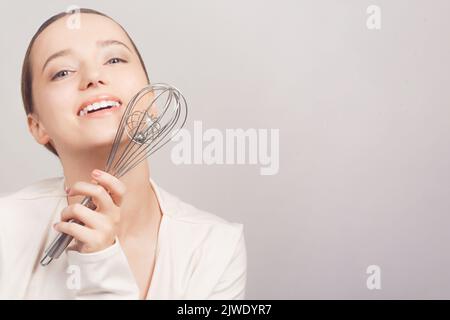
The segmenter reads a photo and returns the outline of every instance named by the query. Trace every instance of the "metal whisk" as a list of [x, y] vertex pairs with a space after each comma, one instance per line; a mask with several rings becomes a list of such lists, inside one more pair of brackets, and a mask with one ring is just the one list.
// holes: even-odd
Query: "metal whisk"
[[[119, 178], [136, 166], [142, 161], [168, 143], [175, 134], [184, 126], [187, 116], [187, 104], [183, 95], [175, 87], [162, 83], [145, 86], [130, 100], [121, 119], [106, 165], [105, 171]], [[74, 238], [64, 233], [59, 233], [46, 250], [40, 262], [42, 266], [48, 265], [53, 259], [57, 259]], [[81, 204], [93, 210], [97, 209], [91, 197], [85, 197]], [[140, 108], [139, 104], [146, 95], [152, 97], [151, 102]], [[70, 222], [82, 224], [72, 219]], [[128, 141], [124, 149], [122, 145]], [[118, 152], [121, 146], [123, 150]]]

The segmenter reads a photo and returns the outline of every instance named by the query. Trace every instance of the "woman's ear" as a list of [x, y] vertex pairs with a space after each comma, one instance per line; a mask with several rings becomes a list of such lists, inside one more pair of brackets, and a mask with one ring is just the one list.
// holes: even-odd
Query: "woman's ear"
[[27, 117], [28, 127], [30, 132], [38, 143], [42, 145], [43, 145], [47, 144], [50, 140], [50, 138], [46, 132], [45, 128], [41, 122], [37, 119], [35, 115], [31, 114], [30, 113]]

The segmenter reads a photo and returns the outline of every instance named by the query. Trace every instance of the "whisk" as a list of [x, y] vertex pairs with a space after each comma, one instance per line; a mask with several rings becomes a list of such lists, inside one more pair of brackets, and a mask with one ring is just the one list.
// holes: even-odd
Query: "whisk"
[[[104, 171], [118, 178], [124, 175], [149, 156], [167, 144], [176, 133], [184, 126], [187, 116], [187, 101], [177, 88], [163, 83], [156, 83], [145, 87], [132, 97], [125, 110], [118, 127]], [[42, 266], [48, 265], [53, 259], [57, 259], [74, 238], [66, 233], [59, 233], [45, 251], [43, 257], [40, 262]], [[93, 210], [97, 209], [90, 196], [83, 198], [81, 204]], [[151, 103], [141, 108], [140, 103], [146, 95], [153, 97]], [[128, 141], [124, 149], [122, 140]], [[80, 223], [72, 219], [68, 222]]]

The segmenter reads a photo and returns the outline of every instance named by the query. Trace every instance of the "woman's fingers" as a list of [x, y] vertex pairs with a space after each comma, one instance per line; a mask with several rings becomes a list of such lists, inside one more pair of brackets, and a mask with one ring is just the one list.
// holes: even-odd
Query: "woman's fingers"
[[95, 232], [87, 227], [74, 222], [59, 222], [54, 225], [55, 230], [59, 232], [65, 233], [71, 236], [78, 241], [82, 242], [83, 243], [93, 243], [95, 240]]
[[97, 169], [92, 172], [92, 178], [101, 185], [104, 189], [108, 190], [109, 194], [110, 194], [113, 201], [119, 208], [122, 203], [123, 199], [126, 192], [126, 187], [124, 183], [117, 178], [110, 174], [106, 172]]
[[[64, 209], [61, 215], [63, 221], [55, 226], [58, 231], [63, 232], [72, 236], [78, 241], [83, 244], [78, 247], [80, 252], [93, 252], [101, 250], [113, 244], [117, 234], [117, 230], [120, 220], [120, 207], [125, 191], [125, 185], [119, 180], [113, 176], [105, 172], [100, 172], [100, 175], [93, 174], [94, 181], [91, 183], [80, 181], [73, 184], [67, 194], [70, 196], [79, 195], [91, 197], [96, 206], [95, 211], [78, 203], [71, 205]], [[85, 225], [83, 226], [72, 222], [65, 222], [73, 219]]]
[[83, 195], [86, 196], [90, 196], [95, 205], [101, 210], [99, 211], [105, 210], [107, 211], [113, 205], [113, 201], [107, 192], [102, 186], [89, 183], [81, 181], [78, 181], [71, 186], [67, 196]]
[[[80, 204], [74, 204], [65, 208], [62, 213], [62, 221], [54, 225], [55, 230], [70, 235], [82, 244], [79, 248], [79, 252], [93, 252], [101, 250], [113, 244], [116, 236], [116, 231], [110, 218], [107, 216], [87, 208]], [[77, 220], [85, 225], [78, 224], [77, 222], [67, 222], [72, 219]]]
[[85, 225], [90, 228], [97, 229], [101, 229], [104, 223], [101, 214], [94, 211], [78, 203], [65, 207], [61, 213], [61, 221], [66, 222], [72, 219], [79, 221]]

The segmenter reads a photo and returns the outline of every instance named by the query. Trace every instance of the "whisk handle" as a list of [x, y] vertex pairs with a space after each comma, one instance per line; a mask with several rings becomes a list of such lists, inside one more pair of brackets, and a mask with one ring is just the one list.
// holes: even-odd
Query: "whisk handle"
[[[67, 234], [63, 233], [59, 233], [45, 251], [43, 257], [40, 262], [41, 265], [44, 266], [48, 265], [53, 259], [57, 259], [67, 247], [73, 239], [73, 237]], [[82, 200], [81, 204], [93, 210], [97, 209], [93, 202], [91, 197], [87, 196]], [[82, 224], [73, 219], [68, 222]]]

